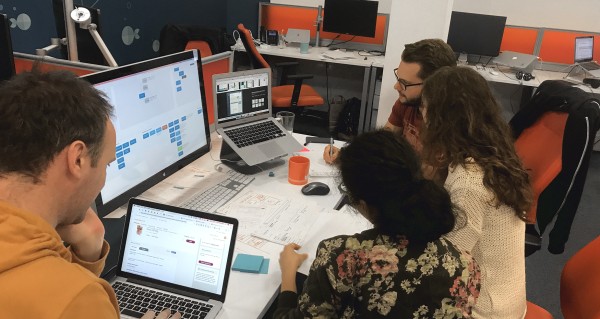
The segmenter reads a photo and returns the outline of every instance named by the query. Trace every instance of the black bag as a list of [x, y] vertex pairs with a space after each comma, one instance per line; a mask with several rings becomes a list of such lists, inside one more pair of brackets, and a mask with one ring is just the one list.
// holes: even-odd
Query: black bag
[[337, 137], [341, 139], [348, 139], [358, 134], [358, 128], [360, 113], [361, 104], [361, 100], [355, 97], [354, 97], [347, 100], [342, 110], [339, 114], [335, 132], [337, 133]]

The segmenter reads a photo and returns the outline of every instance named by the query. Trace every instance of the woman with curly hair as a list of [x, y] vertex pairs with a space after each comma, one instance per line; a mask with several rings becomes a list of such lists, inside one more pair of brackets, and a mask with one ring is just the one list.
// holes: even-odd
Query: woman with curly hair
[[455, 224], [455, 215], [448, 193], [440, 186], [423, 178], [415, 152], [404, 138], [388, 131], [381, 130], [360, 135], [341, 150], [336, 162], [352, 206], [375, 226], [359, 234], [337, 236], [321, 242], [302, 291], [298, 297], [295, 282], [297, 268], [308, 256], [296, 252], [300, 247], [295, 244], [286, 245], [280, 256], [282, 283], [275, 318], [472, 318], [471, 311], [479, 292], [479, 267], [470, 255], [461, 251], [441, 236], [452, 230]]
[[461, 210], [467, 219], [444, 237], [462, 249], [470, 252], [482, 268], [481, 293], [473, 312], [475, 318], [523, 318], [526, 311], [524, 246], [525, 214], [531, 203], [531, 190], [528, 175], [515, 151], [512, 136], [508, 125], [501, 116], [501, 111], [491, 92], [486, 80], [474, 70], [464, 67], [443, 67], [427, 79], [423, 88], [423, 103], [421, 110], [424, 120], [421, 136], [423, 147], [421, 155], [424, 162], [436, 167], [444, 167], [437, 172], [436, 180], [442, 181], [454, 204]]

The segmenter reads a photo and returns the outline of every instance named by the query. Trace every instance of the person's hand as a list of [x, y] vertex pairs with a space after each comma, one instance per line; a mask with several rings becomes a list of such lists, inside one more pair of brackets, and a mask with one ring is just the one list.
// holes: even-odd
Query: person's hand
[[334, 162], [337, 158], [339, 154], [339, 148], [333, 146], [333, 149], [330, 154], [330, 145], [327, 145], [324, 150], [323, 157], [326, 163], [331, 164], [335, 163]]
[[97, 261], [100, 257], [103, 244], [105, 231], [104, 226], [96, 213], [90, 208], [88, 208], [84, 219], [81, 223], [68, 225], [59, 226], [56, 229], [62, 240], [70, 245], [72, 250], [76, 253], [79, 258], [85, 261], [92, 262]]
[[308, 258], [308, 254], [305, 253], [299, 254], [295, 251], [301, 248], [301, 246], [295, 243], [291, 243], [286, 245], [280, 254], [280, 260], [279, 258], [280, 267], [282, 274], [282, 282], [281, 291], [291, 291], [296, 292], [296, 286], [295, 282], [296, 272], [300, 265]]
[[181, 314], [179, 312], [175, 312], [175, 313], [171, 315], [171, 310], [167, 308], [163, 310], [157, 315], [155, 311], [151, 310], [149, 310], [140, 318], [143, 319], [179, 319], [181, 318]]

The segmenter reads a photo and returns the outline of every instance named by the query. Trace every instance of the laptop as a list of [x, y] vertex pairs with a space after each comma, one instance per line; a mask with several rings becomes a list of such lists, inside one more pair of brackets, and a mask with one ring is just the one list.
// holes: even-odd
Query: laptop
[[529, 54], [522, 53], [510, 51], [502, 51], [498, 56], [493, 59], [493, 63], [506, 66], [526, 72], [532, 73], [533, 70], [537, 61], [537, 56]]
[[287, 42], [294, 43], [309, 43], [310, 41], [310, 30], [302, 29], [297, 29], [289, 28], [286, 35], [285, 34], [285, 39]]
[[301, 150], [302, 146], [281, 124], [272, 117], [271, 90], [271, 69], [265, 68], [252, 70], [213, 75], [213, 89], [215, 105], [215, 129], [232, 149], [246, 164], [250, 166], [266, 162]]
[[115, 277], [109, 281], [117, 294], [122, 318], [140, 318], [149, 308], [158, 311], [168, 308], [182, 313], [182, 318], [215, 318], [224, 303], [231, 266], [238, 223], [237, 219], [132, 198], [129, 202]]
[[593, 61], [594, 43], [594, 36], [586, 36], [584, 37], [576, 37], [575, 39], [574, 62], [591, 75], [595, 77], [600, 77], [600, 65], [595, 61]]

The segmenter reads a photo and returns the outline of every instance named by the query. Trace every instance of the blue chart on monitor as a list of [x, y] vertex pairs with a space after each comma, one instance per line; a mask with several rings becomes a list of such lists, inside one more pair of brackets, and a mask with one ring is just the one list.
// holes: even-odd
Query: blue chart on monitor
[[195, 60], [188, 60], [152, 69], [98, 84], [94, 86], [105, 93], [109, 101], [114, 107], [113, 122], [117, 133], [116, 162], [108, 168], [106, 185], [102, 192], [103, 199], [107, 201], [158, 172], [205, 145], [206, 141], [199, 77]]

